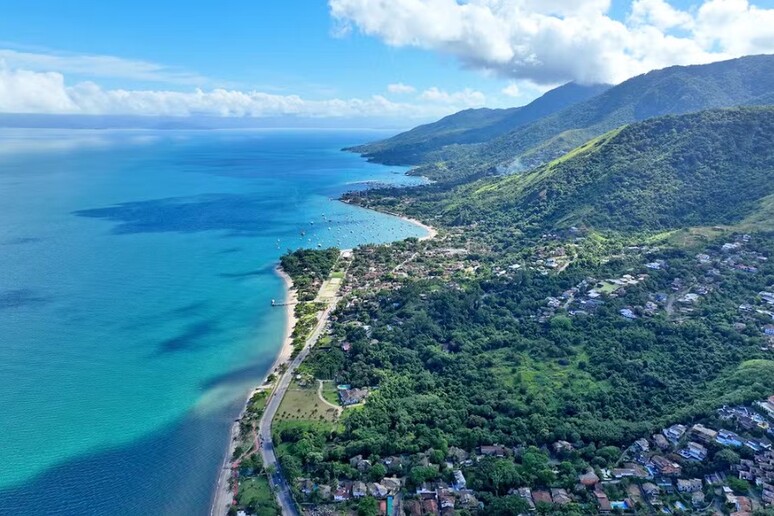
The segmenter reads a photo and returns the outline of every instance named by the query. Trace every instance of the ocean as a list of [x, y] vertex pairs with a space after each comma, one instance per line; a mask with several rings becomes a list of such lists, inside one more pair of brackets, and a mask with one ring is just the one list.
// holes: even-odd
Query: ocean
[[284, 298], [282, 282], [272, 269], [287, 249], [337, 246], [343, 248], [423, 236], [424, 229], [402, 220], [335, 201], [343, 191], [362, 188], [370, 182], [407, 185], [419, 183], [400, 168], [371, 164], [340, 148], [385, 136], [373, 131], [171, 131], [0, 130], [0, 139], [0, 514], [207, 514], [233, 419], [238, 415], [248, 390], [265, 377], [282, 343], [285, 321], [283, 309], [270, 307], [271, 300]]

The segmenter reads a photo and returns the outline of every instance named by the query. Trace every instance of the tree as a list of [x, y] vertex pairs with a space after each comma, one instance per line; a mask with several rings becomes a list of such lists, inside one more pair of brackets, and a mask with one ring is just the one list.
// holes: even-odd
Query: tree
[[380, 463], [376, 463], [378, 464], [373, 465], [370, 470], [368, 474], [370, 479], [374, 482], [378, 482], [386, 476], [387, 470], [385, 466]]
[[363, 498], [358, 502], [357, 511], [358, 516], [378, 516], [378, 504], [375, 498], [369, 496]]
[[733, 490], [735, 494], [740, 495], [745, 495], [749, 493], [750, 489], [750, 484], [746, 481], [743, 480], [736, 477], [728, 477], [728, 483], [729, 487]]
[[713, 460], [713, 464], [716, 469], [721, 470], [727, 470], [732, 466], [740, 463], [740, 457], [737, 453], [730, 449], [726, 448], [721, 450], [716, 453]]
[[487, 508], [487, 514], [490, 514], [494, 516], [510, 516], [516, 514], [523, 514], [529, 512], [529, 507], [526, 501], [520, 497], [516, 496], [506, 496], [504, 497], [494, 498]]

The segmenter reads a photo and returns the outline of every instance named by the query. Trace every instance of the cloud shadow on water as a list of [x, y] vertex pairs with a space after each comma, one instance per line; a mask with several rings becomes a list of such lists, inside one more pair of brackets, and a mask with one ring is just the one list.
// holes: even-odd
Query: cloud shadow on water
[[21, 245], [41, 242], [42, 240], [41, 238], [33, 237], [19, 237], [17, 238], [10, 239], [1, 243], [1, 245]]
[[271, 220], [274, 213], [278, 213], [287, 208], [286, 203], [277, 197], [255, 194], [205, 194], [196, 196], [159, 199], [124, 203], [109, 207], [80, 210], [73, 212], [77, 216], [108, 220], [117, 224], [111, 232], [115, 234], [156, 233], [165, 232], [194, 233], [206, 231], [226, 231], [235, 236], [282, 236], [288, 231], [277, 222]]
[[219, 273], [218, 276], [227, 279], [243, 279], [253, 277], [263, 276], [270, 275], [274, 274], [275, 265], [271, 265], [262, 268], [243, 272], [223, 273]]
[[[190, 415], [171, 425], [126, 445], [73, 458], [50, 468], [38, 475], [14, 486], [0, 489], [0, 514], [77, 516], [108, 514], [208, 515], [216, 476], [225, 452], [226, 441], [233, 415], [239, 407], [235, 404], [219, 413], [201, 417]], [[222, 445], [212, 443], [215, 435], [223, 439]]]
[[220, 330], [218, 324], [214, 319], [206, 319], [188, 325], [185, 329], [176, 336], [163, 340], [159, 345], [158, 354], [165, 354], [195, 350], [201, 348], [205, 341], [210, 337], [217, 334]]
[[16, 309], [20, 308], [40, 305], [48, 303], [50, 300], [47, 298], [39, 295], [34, 291], [30, 289], [16, 289], [10, 290], [0, 291], [0, 310], [9, 309]]

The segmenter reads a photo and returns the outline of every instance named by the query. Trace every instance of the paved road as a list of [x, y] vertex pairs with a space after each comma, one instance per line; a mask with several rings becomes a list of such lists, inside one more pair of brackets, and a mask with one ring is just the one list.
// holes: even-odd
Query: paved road
[[304, 348], [291, 362], [285, 372], [280, 378], [276, 388], [265, 408], [259, 424], [259, 433], [262, 444], [261, 453], [265, 468], [274, 467], [275, 473], [270, 478], [270, 483], [275, 493], [283, 515], [288, 516], [299, 516], [288, 484], [282, 473], [278, 462], [273, 444], [271, 432], [272, 422], [287, 390], [291, 383], [295, 369], [299, 366], [308, 355], [313, 345], [317, 340], [325, 328], [330, 313], [335, 307], [339, 300], [336, 296], [324, 311], [312, 333], [306, 340]]

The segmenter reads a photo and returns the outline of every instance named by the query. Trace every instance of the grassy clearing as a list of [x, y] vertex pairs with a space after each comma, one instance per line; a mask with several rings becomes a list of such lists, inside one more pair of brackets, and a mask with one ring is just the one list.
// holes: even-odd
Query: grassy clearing
[[281, 514], [269, 485], [267, 478], [261, 475], [240, 481], [237, 499], [239, 506], [250, 509], [254, 514], [258, 514], [272, 516]]
[[335, 405], [339, 405], [338, 392], [335, 383], [332, 381], [324, 381], [323, 383], [322, 394], [323, 398], [329, 402]]
[[317, 387], [316, 383], [312, 383], [308, 386], [301, 386], [294, 380], [288, 389], [281, 403], [274, 421], [299, 421], [326, 422], [331, 423], [336, 421], [337, 417], [336, 410], [328, 406], [321, 401], [317, 395]]
[[338, 291], [341, 285], [343, 276], [341, 278], [333, 277], [325, 282], [322, 286], [320, 290], [316, 301], [320, 302], [329, 301], [333, 299]]
[[586, 353], [579, 353], [569, 359], [567, 365], [561, 365], [555, 361], [537, 362], [526, 355], [520, 355], [520, 366], [497, 366], [492, 368], [492, 372], [503, 384], [531, 395], [538, 396], [544, 399], [561, 399], [561, 391], [568, 390], [575, 392], [590, 392], [605, 388], [605, 384], [598, 382], [589, 374], [579, 368], [579, 364], [588, 360]]
[[599, 292], [605, 294], [609, 294], [619, 289], [621, 285], [617, 285], [611, 282], [605, 281], [603, 283], [602, 281], [602, 286], [596, 289]]

